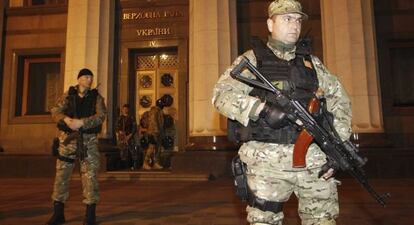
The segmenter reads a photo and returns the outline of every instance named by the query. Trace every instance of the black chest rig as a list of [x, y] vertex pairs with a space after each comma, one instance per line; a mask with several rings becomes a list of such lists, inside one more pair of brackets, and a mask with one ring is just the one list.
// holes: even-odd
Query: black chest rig
[[[291, 98], [299, 101], [302, 105], [306, 107], [318, 88], [318, 81], [316, 71], [312, 68], [306, 67], [304, 61], [308, 61], [311, 66], [310, 48], [301, 41], [299, 41], [296, 47], [296, 57], [290, 61], [283, 60], [276, 57], [272, 50], [268, 47], [260, 40], [255, 38], [252, 41], [253, 50], [257, 61], [257, 69], [275, 86], [282, 90], [282, 92]], [[253, 140], [272, 143], [287, 144], [293, 144], [296, 140], [299, 132], [295, 126], [289, 122], [284, 126], [279, 129], [273, 129], [262, 119], [260, 118], [256, 121], [250, 120], [248, 126], [245, 127], [236, 121], [229, 121], [229, 138], [244, 142]], [[270, 100], [272, 94], [264, 90], [255, 87], [248, 95], [258, 97], [262, 102]]]
[[[67, 98], [68, 102], [68, 105], [64, 113], [67, 117], [73, 118], [80, 119], [92, 116], [92, 115], [96, 114], [96, 104], [98, 93], [97, 89], [88, 90], [84, 97], [80, 97], [76, 87], [71, 86], [69, 89]], [[59, 129], [68, 133], [73, 132], [64, 122], [59, 122], [58, 127]], [[101, 125], [96, 127], [85, 130], [83, 130], [83, 133], [99, 133], [102, 127]]]

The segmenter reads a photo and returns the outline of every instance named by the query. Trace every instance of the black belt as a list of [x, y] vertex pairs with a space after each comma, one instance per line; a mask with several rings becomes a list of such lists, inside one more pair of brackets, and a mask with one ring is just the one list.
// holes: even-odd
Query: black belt
[[70, 163], [74, 163], [75, 161], [76, 160], [68, 157], [63, 156], [59, 154], [57, 157], [59, 160]]
[[[85, 134], [97, 134], [100, 133], [93, 130], [82, 130], [82, 133]], [[70, 134], [74, 132], [73, 130], [64, 130], [58, 129], [60, 130], [64, 132], [66, 133], [64, 134]]]

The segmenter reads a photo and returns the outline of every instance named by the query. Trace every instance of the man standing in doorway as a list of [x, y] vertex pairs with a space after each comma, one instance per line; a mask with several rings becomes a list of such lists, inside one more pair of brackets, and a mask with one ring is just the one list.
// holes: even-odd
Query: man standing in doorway
[[164, 169], [160, 164], [161, 144], [162, 139], [165, 135], [164, 124], [164, 116], [163, 112], [164, 104], [162, 97], [156, 101], [156, 106], [151, 107], [150, 111], [148, 111], [148, 127], [146, 133], [148, 140], [149, 145], [147, 150], [146, 150], [144, 159], [143, 168], [144, 170], [157, 169]]
[[129, 104], [124, 104], [121, 110], [121, 114], [118, 120], [116, 129], [117, 139], [117, 143], [119, 147], [120, 151], [121, 161], [124, 161], [131, 170], [137, 169], [138, 152], [136, 147], [137, 143], [135, 141], [135, 136], [137, 133], [137, 124], [135, 118], [129, 113], [130, 109]]
[[57, 123], [60, 131], [59, 138], [60, 142], [58, 152], [58, 158], [56, 162], [56, 174], [52, 197], [54, 208], [54, 212], [51, 218], [46, 224], [51, 225], [61, 224], [65, 222], [64, 211], [64, 204], [69, 196], [69, 184], [74, 166], [75, 160], [79, 159], [84, 200], [83, 201], [86, 205], [86, 212], [83, 224], [88, 225], [96, 224], [95, 208], [99, 198], [99, 191], [97, 175], [100, 164], [100, 158], [98, 148], [98, 140], [97, 135], [101, 130], [107, 111], [103, 97], [99, 94], [97, 89], [91, 89], [93, 81], [93, 73], [87, 68], [80, 70], [77, 77], [78, 85], [70, 87], [68, 92], [65, 92], [58, 100], [55, 106], [51, 108], [52, 117]]
[[[298, 1], [294, 0], [274, 0], [268, 7], [267, 27], [270, 33], [266, 44], [257, 39], [252, 43], [253, 49], [246, 52], [235, 60], [234, 64], [224, 72], [215, 86], [212, 102], [219, 112], [232, 120], [228, 135], [243, 143], [239, 151], [240, 160], [246, 166], [247, 190], [248, 194], [247, 219], [250, 224], [257, 225], [281, 225], [283, 220], [283, 205], [294, 192], [299, 202], [298, 210], [303, 225], [334, 225], [339, 212], [337, 188], [338, 183], [333, 177], [333, 169], [323, 165], [328, 165], [325, 155], [315, 143], [310, 145], [306, 157], [306, 166], [302, 168], [296, 168], [292, 166], [293, 151], [299, 134], [296, 124], [289, 120], [283, 110], [268, 92], [250, 86], [230, 77], [230, 71], [245, 57], [274, 85], [286, 95], [306, 106], [314, 98], [326, 103], [319, 115], [332, 125], [342, 140], [349, 139], [351, 132], [351, 105], [347, 94], [337, 77], [331, 74], [318, 58], [310, 54], [310, 46], [305, 42], [299, 40], [302, 22], [307, 17]], [[251, 72], [245, 70], [240, 75], [250, 78], [255, 78]]]

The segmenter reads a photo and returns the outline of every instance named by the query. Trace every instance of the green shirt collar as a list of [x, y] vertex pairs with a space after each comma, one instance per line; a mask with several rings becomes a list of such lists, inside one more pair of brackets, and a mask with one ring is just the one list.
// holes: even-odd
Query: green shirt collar
[[276, 56], [282, 59], [289, 61], [295, 58], [295, 52], [296, 48], [295, 44], [286, 44], [280, 41], [273, 39], [269, 34], [267, 46], [271, 49]]
[[293, 50], [294, 50], [295, 44], [286, 44], [281, 41], [274, 39], [270, 36], [268, 38], [268, 42], [271, 47], [279, 51], [284, 54], [284, 53], [289, 52]]

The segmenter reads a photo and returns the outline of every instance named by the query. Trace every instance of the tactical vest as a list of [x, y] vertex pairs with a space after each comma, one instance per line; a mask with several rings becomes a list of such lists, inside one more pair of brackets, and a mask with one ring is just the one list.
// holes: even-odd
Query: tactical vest
[[[67, 116], [71, 118], [81, 119], [92, 116], [96, 113], [96, 104], [98, 93], [97, 89], [88, 90], [84, 97], [79, 96], [76, 88], [72, 86], [69, 89], [67, 98], [68, 102], [68, 106], [63, 113]], [[58, 129], [68, 133], [73, 132], [64, 122], [58, 122]], [[98, 133], [101, 131], [102, 125], [92, 128], [81, 131], [84, 133]]]
[[[310, 48], [306, 41], [298, 41], [296, 48], [296, 57], [290, 61], [283, 60], [276, 57], [272, 50], [268, 47], [258, 38], [253, 38], [252, 43], [253, 51], [257, 61], [257, 69], [274, 85], [280, 89], [283, 93], [291, 98], [299, 101], [302, 105], [306, 107], [314, 95], [318, 88], [318, 81], [316, 71], [312, 68], [305, 67], [304, 60], [311, 63]], [[250, 120], [248, 126], [246, 127], [236, 121], [229, 120], [228, 126], [229, 130], [229, 139], [244, 142], [253, 140], [272, 143], [287, 144], [294, 144], [298, 136], [299, 131], [295, 125], [287, 121], [285, 126], [278, 129], [274, 129], [268, 126], [264, 119], [260, 118], [256, 121]], [[271, 101], [272, 97], [270, 92], [255, 87], [248, 95], [258, 97], [262, 102]]]

